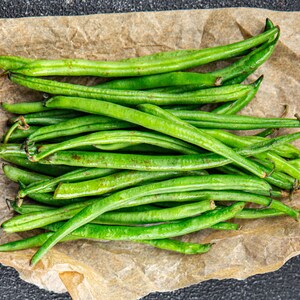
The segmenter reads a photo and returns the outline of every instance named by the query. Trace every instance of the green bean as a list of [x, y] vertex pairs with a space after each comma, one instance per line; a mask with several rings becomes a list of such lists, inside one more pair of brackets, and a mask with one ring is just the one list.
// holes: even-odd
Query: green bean
[[146, 76], [115, 80], [99, 84], [93, 87], [98, 88], [110, 89], [131, 90], [138, 90], [149, 89], [158, 87], [173, 86], [178, 86], [194, 84], [201, 85], [205, 87], [214, 86], [219, 81], [217, 76], [214, 76], [209, 74], [205, 74], [190, 72], [169, 72], [171, 73], [166, 73]]
[[[247, 145], [251, 145], [251, 143], [254, 143], [267, 140], [266, 138], [255, 136], [239, 136], [225, 131], [209, 129], [205, 131], [209, 134], [233, 147], [243, 147]], [[289, 158], [296, 158], [300, 156], [300, 150], [294, 146], [290, 144], [282, 144], [279, 146], [274, 148], [273, 151], [277, 154], [284, 157]]]
[[[11, 113], [20, 114], [24, 115], [23, 114], [39, 112], [50, 110], [51, 110], [43, 105], [43, 102], [24, 102], [20, 103], [15, 103], [11, 104], [7, 103], [2, 103], [2, 108]], [[1, 56], [0, 58], [1, 60]]]
[[[170, 204], [174, 203], [173, 201], [179, 202], [200, 201], [239, 201], [248, 202], [270, 207], [282, 212], [296, 219], [298, 216], [298, 212], [280, 202], [269, 197], [248, 193], [236, 191], [205, 191], [189, 192], [180, 192], [152, 195], [139, 198], [137, 201], [131, 203], [131, 206], [142, 205], [152, 203], [159, 203], [163, 201]], [[77, 213], [83, 209], [88, 205], [103, 198], [97, 198], [86, 201], [82, 201], [81, 203], [75, 203], [56, 209], [32, 212], [28, 214], [14, 217], [4, 223], [2, 227], [9, 232], [23, 231], [41, 227], [58, 221], [62, 221], [71, 218]], [[123, 210], [107, 212], [91, 221], [91, 222], [100, 224], [104, 222], [111, 224], [136, 224], [140, 222], [140, 219], [136, 217], [137, 212], [130, 210], [130, 212], [127, 207], [126, 211]], [[23, 210], [23, 206], [18, 208], [18, 212]], [[148, 210], [145, 212], [146, 216], [147, 214]]]
[[25, 130], [20, 130], [20, 129], [13, 132], [10, 136], [10, 141], [14, 141], [23, 140], [27, 138], [37, 130], [42, 127], [36, 126], [29, 126], [31, 127]]
[[[101, 178], [74, 183], [61, 183], [56, 189], [54, 195], [54, 199], [68, 199], [76, 197], [85, 197], [89, 196], [100, 195], [121, 189], [139, 184], [156, 180], [162, 180], [175, 177], [181, 176], [188, 175], [187, 173], [182, 171], [172, 172], [156, 172], [128, 171], [124, 171]], [[198, 175], [207, 175], [206, 171], [202, 172], [196, 174]]]
[[53, 194], [43, 193], [31, 193], [28, 197], [33, 200], [39, 203], [45, 204], [57, 207], [59, 207], [71, 204], [82, 202], [86, 201], [86, 198], [78, 198], [66, 199], [62, 199], [58, 201], [57, 200], [53, 198]]
[[294, 166], [295, 167], [300, 169], [300, 159], [293, 159], [295, 160], [290, 160], [289, 163], [290, 164]]
[[262, 74], [253, 84], [253, 88], [249, 93], [237, 100], [231, 103], [225, 103], [221, 105], [212, 111], [213, 113], [225, 115], [233, 115], [235, 114], [244, 108], [253, 99], [257, 92], [263, 80], [263, 76]]
[[[146, 223], [146, 221], [141, 222], [145, 216], [145, 212], [149, 212], [152, 216], [157, 207], [149, 205], [144, 205], [142, 206], [133, 207], [135, 210], [131, 212], [127, 209], [126, 214], [119, 210], [115, 212], [109, 212], [104, 214], [98, 218], [95, 219], [91, 222], [95, 224], [120, 225], [132, 225]], [[41, 205], [24, 204], [20, 207], [17, 206], [15, 202], [12, 202], [12, 208], [18, 213], [23, 215], [29, 213], [39, 212], [43, 212], [55, 209], [54, 207]], [[225, 222], [221, 222], [210, 227], [219, 230], [237, 230], [239, 226], [237, 224]], [[200, 203], [194, 203], [194, 205], [199, 206], [204, 209], [210, 210], [213, 203], [212, 201], [202, 200], [200, 206]], [[162, 212], [167, 214], [170, 210], [172, 214], [176, 209], [169, 210], [161, 209], [157, 211], [160, 215]], [[134, 222], [134, 218], [131, 217], [135, 215], [136, 219], [139, 215], [143, 218]], [[203, 211], [196, 210], [195, 215], [202, 213]], [[173, 216], [177, 219], [179, 219], [177, 215]], [[124, 218], [119, 220], [118, 217]], [[184, 206], [180, 205], [182, 206], [177, 206], [183, 208]]]
[[[96, 218], [105, 212], [127, 206], [129, 206], [131, 202], [136, 202], [136, 199], [143, 196], [151, 195], [161, 193], [175, 192], [183, 190], [188, 191], [204, 189], [208, 187], [211, 189], [217, 189], [219, 188], [226, 189], [230, 186], [237, 180], [235, 187], [239, 186], [240, 189], [245, 189], [250, 188], [250, 185], [257, 185], [257, 189], [260, 190], [270, 189], [269, 185], [261, 179], [244, 176], [241, 177], [237, 176], [220, 175], [216, 177], [216, 175], [209, 175], [211, 176], [183, 177], [159, 182], [132, 188], [117, 192], [108, 197], [95, 202], [81, 211], [71, 219], [64, 225], [51, 237], [47, 241], [32, 258], [32, 264], [36, 264], [47, 251], [64, 237], [74, 230]], [[218, 222], [223, 221], [223, 220], [218, 220]], [[239, 210], [241, 207], [240, 203]]]
[[[77, 112], [72, 112], [74, 113], [70, 113], [66, 116], [61, 115], [48, 117], [34, 117], [26, 116], [26, 115], [23, 117], [26, 124], [33, 125], [41, 125], [46, 126], [60, 123], [69, 119], [80, 116], [81, 114]], [[9, 121], [17, 120], [19, 118], [14, 118]]]
[[197, 127], [227, 129], [236, 129], [245, 130], [249, 129], [270, 128], [300, 128], [300, 122], [296, 119], [267, 118], [262, 118], [258, 117], [235, 115], [231, 115], [213, 114], [215, 113], [201, 111], [167, 110], [169, 112], [191, 124]]
[[245, 209], [245, 207], [242, 211], [237, 214], [236, 214], [235, 218], [240, 219], [255, 219], [273, 217], [282, 216], [286, 215], [284, 213], [275, 209], [268, 208], [258, 209]]
[[[214, 153], [202, 154], [170, 156], [145, 155], [137, 154], [124, 154], [104, 152], [70, 151], [59, 151], [43, 159], [38, 161], [43, 164], [65, 165], [81, 167], [104, 168], [124, 169], [144, 171], [185, 171], [200, 170], [218, 167], [232, 162], [232, 161]], [[242, 149], [238, 149], [237, 153], [248, 156], [251, 155], [258, 155], [261, 153], [271, 149], [281, 143], [294, 140], [299, 138], [300, 132], [284, 136], [283, 136], [257, 143]], [[257, 168], [266, 174], [257, 163], [252, 162]]]
[[[79, 113], [72, 110], [49, 110], [47, 111], [38, 112], [27, 114], [24, 116], [27, 118], [49, 118], [53, 117], [64, 116], [67, 118], [71, 117], [70, 116], [70, 115], [77, 114]], [[10, 120], [13, 121], [13, 120], [14, 119]]]
[[247, 50], [263, 43], [279, 33], [277, 28], [273, 28], [246, 40], [223, 46], [198, 50], [181, 50], [163, 53], [159, 53], [141, 58], [129, 59], [121, 61], [110, 62], [102, 61], [92, 61], [76, 59], [54, 60], [36, 60], [19, 69], [12, 71], [31, 76], [50, 76], [54, 75], [71, 76], [90, 76], [113, 77], [138, 76], [162, 73], [177, 71], [197, 66], [218, 60], [234, 57], [243, 53]]
[[[256, 157], [263, 160], [267, 159], [271, 160], [274, 164], [276, 170], [281, 171], [299, 180], [300, 180], [300, 170], [282, 158], [272, 151], [269, 151], [265, 153], [258, 153], [254, 155]], [[208, 130], [209, 133], [216, 138], [220, 139], [221, 141], [230, 146], [235, 147], [244, 147], [252, 143], [252, 141], [248, 139], [238, 138], [238, 137], [234, 135], [224, 131], [212, 130]], [[262, 139], [259, 137], [255, 137], [255, 141], [257, 139]], [[298, 134], [297, 132], [296, 135]]]
[[58, 151], [70, 149], [75, 148], [79, 146], [90, 145], [109, 145], [115, 143], [125, 143], [122, 148], [129, 146], [133, 144], [143, 143], [153, 145], [172, 150], [186, 154], [194, 154], [198, 153], [197, 148], [186, 143], [180, 140], [159, 134], [147, 132], [135, 131], [113, 130], [115, 131], [104, 131], [91, 134], [80, 137], [63, 142], [59, 144], [41, 146], [38, 150], [40, 152], [30, 157], [30, 161], [37, 161]]
[[70, 172], [58, 177], [52, 179], [34, 183], [28, 186], [24, 189], [21, 189], [18, 194], [18, 197], [23, 198], [27, 195], [29, 195], [32, 193], [46, 193], [54, 191], [56, 189], [57, 185], [63, 182], [76, 182], [84, 180], [89, 180], [97, 178], [102, 178], [100, 177], [111, 175], [117, 171], [113, 169], [108, 169], [86, 168], [81, 168]]
[[[210, 250], [211, 246], [210, 244], [198, 244], [194, 243], [182, 242], [177, 240], [167, 239], [160, 239], [158, 240], [150, 240], [132, 241], [139, 243], [148, 244], [157, 248], [186, 254], [197, 254], [204, 253]], [[47, 232], [32, 237], [19, 240], [0, 245], [0, 252], [15, 251], [33, 248], [41, 246], [53, 233], [51, 232]], [[61, 241], [71, 241], [75, 240], [82, 239], [82, 237], [71, 235], [69, 235]], [[94, 240], [94, 236], [87, 236], [86, 239], [90, 239]]]
[[46, 103], [47, 107], [58, 108], [70, 108], [81, 111], [97, 114], [102, 114], [120, 119], [140, 125], [146, 128], [172, 136], [216, 153], [228, 158], [247, 169], [260, 177], [264, 177], [265, 173], [253, 166], [253, 164], [228, 147], [224, 147], [224, 144], [215, 139], [198, 129], [196, 131], [177, 124], [172, 123], [167, 120], [157, 117], [129, 108], [115, 104], [98, 100], [85, 99], [79, 98], [55, 97]]
[[34, 142], [51, 139], [59, 137], [74, 135], [89, 132], [104, 130], [114, 129], [129, 128], [135, 126], [130, 123], [103, 116], [90, 115], [67, 120], [55, 125], [46, 126], [39, 129], [29, 136], [28, 141], [30, 142]]
[[[178, 236], [208, 228], [217, 223], [232, 218], [235, 214], [243, 209], [245, 203], [239, 202], [218, 211], [215, 210], [205, 213], [200, 216], [176, 223], [156, 225], [149, 227], [144, 227], [140, 228], [136, 227], [113, 226], [114, 233], [108, 230], [106, 225], [101, 225], [87, 224], [78, 230], [74, 230], [73, 234], [85, 236], [90, 233], [97, 235], [95, 236], [103, 237], [100, 232], [111, 233], [110, 238], [116, 240], [124, 240], [160, 239], [171, 237]], [[48, 250], [49, 245], [53, 246], [53, 241], [56, 241], [58, 235], [61, 240], [64, 236], [60, 236], [60, 232], [64, 232], [65, 236], [69, 234], [64, 229], [70, 221], [62, 226], [47, 240], [33, 257], [30, 264], [36, 264], [41, 258], [45, 254], [45, 250]], [[53, 225], [51, 225], [52, 229]]]
[[183, 103], [188, 104], [216, 103], [236, 100], [245, 95], [254, 88], [250, 85], [235, 85], [220, 87], [208, 88], [176, 95], [165, 93], [153, 93], [146, 91], [120, 90], [110, 89], [97, 89], [92, 87], [73, 84], [32, 77], [28, 77], [23, 75], [11, 74], [10, 79], [13, 82], [18, 84], [35, 90], [53, 94], [54, 95], [61, 95], [90, 98], [108, 101], [125, 105], [136, 105], [144, 103], [147, 103], [159, 105], [174, 105]]
[[45, 180], [47, 180], [51, 178], [52, 177], [48, 176], [32, 172], [25, 171], [8, 165], [3, 165], [3, 171], [6, 177], [15, 182], [22, 182], [26, 185], [35, 182]]
[[0, 56], [0, 69], [7, 70], [12, 70], [21, 68], [25, 66], [29, 63], [35, 60], [33, 60], [33, 59], [21, 57], [13, 56]]
[[45, 166], [41, 164], [32, 162], [27, 159], [26, 155], [22, 155], [0, 154], [0, 158], [15, 165], [20, 166], [33, 171], [47, 175], [54, 176], [59, 176], [71, 171], [75, 169], [73, 167], [63, 166], [54, 166], [48, 165], [45, 169]]

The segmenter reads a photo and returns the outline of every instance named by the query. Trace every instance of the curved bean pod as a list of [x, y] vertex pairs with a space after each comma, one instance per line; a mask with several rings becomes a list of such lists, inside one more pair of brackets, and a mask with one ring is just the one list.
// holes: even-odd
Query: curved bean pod
[[9, 79], [13, 82], [31, 89], [48, 93], [55, 95], [61, 95], [90, 98], [109, 101], [115, 103], [134, 106], [139, 104], [146, 103], [161, 105], [191, 104], [216, 103], [236, 100], [246, 95], [249, 91], [254, 88], [250, 85], [242, 85], [238, 84], [229, 86], [210, 88], [175, 95], [167, 93], [153, 93], [146, 91], [120, 90], [110, 89], [97, 89], [92, 87], [79, 85], [32, 77], [28, 77], [23, 75], [11, 74]]

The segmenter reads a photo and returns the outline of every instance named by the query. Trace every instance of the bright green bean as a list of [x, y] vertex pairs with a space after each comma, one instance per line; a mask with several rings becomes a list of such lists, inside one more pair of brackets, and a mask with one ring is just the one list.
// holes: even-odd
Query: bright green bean
[[56, 189], [57, 185], [63, 182], [76, 182], [84, 180], [89, 180], [97, 178], [101, 178], [101, 177], [110, 175], [116, 172], [118, 170], [110, 169], [86, 168], [81, 168], [70, 172], [58, 177], [48, 180], [43, 181], [29, 185], [25, 189], [21, 189], [18, 194], [18, 197], [23, 198], [27, 195], [29, 195], [32, 193], [46, 193], [54, 191]]
[[267, 41], [274, 36], [278, 34], [278, 28], [273, 28], [246, 40], [223, 46], [198, 50], [181, 50], [156, 54], [139, 58], [129, 59], [121, 61], [110, 62], [104, 61], [92, 61], [76, 59], [56, 60], [36, 60], [19, 69], [12, 71], [33, 76], [50, 76], [54, 75], [73, 76], [82, 76], [86, 75], [90, 76], [113, 77], [138, 76], [163, 73], [182, 70], [211, 62], [236, 56], [241, 54], [245, 51], [261, 44]]
[[[186, 254], [197, 254], [204, 253], [210, 250], [211, 246], [210, 244], [198, 244], [194, 243], [182, 242], [177, 240], [167, 239], [160, 239], [158, 240], [148, 240], [132, 241], [134, 242], [146, 244], [153, 246], [157, 248], [176, 252]], [[15, 251], [33, 248], [41, 246], [53, 233], [51, 232], [47, 232], [32, 237], [19, 240], [0, 245], [0, 252]], [[61, 241], [71, 241], [75, 240], [82, 239], [82, 237], [74, 236], [75, 235], [70, 235], [66, 237]], [[87, 236], [86, 239], [90, 239], [94, 240], [94, 236]]]
[[0, 153], [0, 158], [15, 165], [40, 173], [47, 175], [54, 176], [60, 176], [68, 172], [70, 172], [75, 169], [73, 167], [65, 166], [54, 166], [48, 165], [45, 169], [45, 166], [41, 164], [37, 163], [34, 163], [28, 160], [25, 154], [23, 155], [22, 155], [1, 154]]
[[32, 134], [28, 138], [29, 142], [36, 142], [38, 141], [73, 135], [89, 132], [114, 129], [129, 128], [134, 127], [134, 125], [127, 122], [117, 120], [112, 118], [102, 116], [90, 115], [67, 120], [55, 125], [46, 126], [41, 128], [37, 130]]
[[20, 182], [20, 181], [26, 185], [34, 182], [47, 180], [52, 178], [49, 176], [48, 176], [32, 172], [25, 171], [15, 167], [8, 165], [3, 165], [3, 171], [6, 177], [15, 182]]
[[205, 87], [214, 86], [218, 80], [218, 77], [210, 74], [205, 74], [190, 72], [172, 72], [166, 73], [153, 75], [115, 80], [99, 84], [93, 87], [98, 88], [110, 89], [131, 90], [139, 90], [155, 88], [159, 87], [172, 86], [178, 86], [194, 84], [201, 85]]
[[32, 77], [27, 77], [23, 75], [11, 74], [10, 79], [11, 81], [18, 84], [35, 90], [53, 94], [54, 95], [62, 95], [79, 97], [83, 97], [108, 101], [125, 105], [136, 105], [146, 103], [160, 105], [174, 105], [183, 103], [188, 104], [216, 103], [236, 100], [248, 94], [253, 88], [251, 85], [234, 85], [221, 87], [209, 88], [199, 90], [175, 95], [167, 93], [154, 93], [146, 91], [121, 90], [109, 89], [97, 89], [92, 87], [79, 85]]
[[[43, 102], [24, 102], [20, 103], [15, 103], [11, 104], [7, 103], [2, 103], [2, 108], [11, 113], [19, 114], [23, 114], [39, 112], [50, 110], [51, 110], [43, 105]], [[0, 58], [1, 60], [1, 56]]]
[[[187, 173], [182, 171], [172, 172], [162, 172], [125, 171], [114, 174], [101, 178], [74, 183], [61, 183], [56, 189], [54, 195], [54, 199], [70, 199], [76, 197], [84, 197], [105, 194], [131, 186], [139, 184], [156, 180], [162, 180], [175, 177], [181, 176], [188, 175]], [[207, 175], [206, 171], [201, 171], [199, 174], [197, 171], [197, 175]]]
[[55, 97], [46, 103], [47, 107], [58, 108], [70, 108], [81, 111], [97, 114], [102, 114], [120, 119], [140, 125], [146, 128], [172, 136], [216, 153], [228, 158], [252, 172], [260, 177], [264, 177], [265, 173], [260, 170], [249, 161], [235, 152], [235, 151], [228, 147], [224, 147], [224, 144], [215, 139], [198, 129], [197, 131], [170, 122], [161, 118], [157, 117], [129, 108], [115, 104], [97, 100], [68, 97]]
[[32, 161], [38, 161], [43, 158], [58, 151], [70, 149], [75, 148], [79, 146], [90, 145], [109, 145], [115, 143], [126, 143], [122, 147], [126, 147], [133, 143], [137, 144], [142, 143], [153, 145], [172, 150], [186, 154], [194, 154], [198, 153], [197, 148], [182, 141], [171, 137], [166, 136], [156, 133], [136, 131], [115, 130], [113, 131], [104, 131], [91, 134], [80, 137], [60, 143], [61, 144], [47, 145], [38, 148], [39, 153], [36, 154], [29, 158]]

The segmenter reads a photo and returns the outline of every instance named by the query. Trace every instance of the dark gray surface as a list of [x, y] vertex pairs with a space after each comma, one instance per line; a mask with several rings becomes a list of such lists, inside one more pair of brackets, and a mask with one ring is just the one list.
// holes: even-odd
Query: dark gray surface
[[[138, 11], [184, 9], [220, 8], [225, 7], [238, 7], [240, 6], [266, 8], [275, 10], [300, 11], [300, 0], [293, 0], [287, 1], [282, 0], [268, 1], [218, 0], [200, 1], [196, 0], [176, 1], [153, 0], [145, 1], [110, 1], [106, 0], [102, 1], [92, 0], [81, 1], [77, 0], [55, 1], [57, 0], [1, 0], [0, 9], [0, 17], [4, 18], [34, 16], [57, 15], [78, 15], [87, 14]], [[144, 300], [165, 299], [179, 300], [204, 299], [202, 300], [227, 299], [281, 299], [296, 300], [300, 299], [300, 255], [287, 262], [282, 268], [275, 272], [253, 276], [244, 281], [232, 280], [210, 280], [190, 287], [167, 293], [152, 293], [142, 299]], [[65, 300], [71, 297], [67, 294], [58, 294], [47, 292], [23, 281], [19, 277], [16, 271], [11, 268], [7, 268], [0, 264], [0, 300], [23, 299], [21, 300], [34, 299], [40, 300], [49, 299]]]

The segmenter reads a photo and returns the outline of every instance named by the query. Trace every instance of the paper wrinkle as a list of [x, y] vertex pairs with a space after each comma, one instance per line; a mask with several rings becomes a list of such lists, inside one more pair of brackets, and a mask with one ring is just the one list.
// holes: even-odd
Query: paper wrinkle
[[[300, 113], [300, 63], [299, 56], [300, 34], [300, 12], [276, 12], [259, 9], [236, 8], [229, 9], [156, 12], [96, 15], [69, 17], [46, 17], [19, 19], [0, 19], [0, 55], [16, 55], [34, 58], [40, 57], [54, 59], [72, 57], [105, 60], [115, 60], [171, 50], [210, 47], [234, 42], [258, 34], [263, 30], [265, 19], [268, 17], [281, 28], [281, 37], [273, 56], [246, 81], [250, 83], [263, 73], [265, 77], [260, 89], [252, 103], [243, 110], [243, 114], [272, 117], [280, 117], [285, 103], [289, 105], [288, 117], [293, 117], [296, 112]], [[262, 220], [242, 220], [236, 221], [243, 226], [241, 230], [230, 232], [207, 230], [185, 236], [181, 240], [200, 243], [215, 242], [212, 250], [206, 254], [193, 256], [177, 254], [161, 250], [145, 245], [119, 241], [111, 242], [77, 241], [60, 244], [50, 251], [35, 268], [29, 267], [29, 261], [35, 250], [31, 249], [12, 253], [0, 253], [0, 262], [18, 270], [22, 279], [46, 289], [58, 292], [68, 291], [73, 299], [127, 299], [135, 299], [154, 291], [166, 291], [176, 289], [210, 279], [238, 278], [243, 279], [252, 275], [276, 270], [292, 257], [300, 253], [300, 224], [287, 217], [281, 217]], [[34, 101], [43, 99], [41, 94], [15, 85], [3, 77], [0, 81], [0, 102]], [[0, 173], [0, 222], [12, 216], [5, 203], [6, 198], [13, 199], [17, 191], [17, 185], [10, 182]], [[8, 235], [2, 232], [0, 239], [2, 243], [30, 235], [30, 233], [14, 234]], [[194, 69], [198, 71], [207, 71], [229, 65], [221, 61]], [[70, 78], [71, 83], [94, 84], [102, 80], [97, 78]], [[0, 110], [0, 133], [3, 134], [8, 114]], [[289, 204], [295, 207], [300, 208], [300, 198], [298, 193]], [[280, 130], [280, 134], [296, 131], [296, 130]]]

